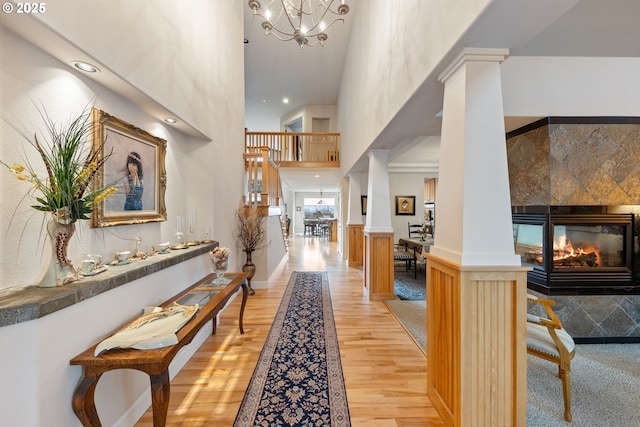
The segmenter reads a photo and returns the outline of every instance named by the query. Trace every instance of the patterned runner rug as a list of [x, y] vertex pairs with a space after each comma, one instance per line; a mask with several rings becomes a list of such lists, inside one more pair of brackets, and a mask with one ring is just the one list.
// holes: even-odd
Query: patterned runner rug
[[235, 421], [234, 427], [261, 426], [324, 426], [347, 427], [351, 425], [350, 420], [327, 276], [326, 272], [293, 272], [262, 351]]

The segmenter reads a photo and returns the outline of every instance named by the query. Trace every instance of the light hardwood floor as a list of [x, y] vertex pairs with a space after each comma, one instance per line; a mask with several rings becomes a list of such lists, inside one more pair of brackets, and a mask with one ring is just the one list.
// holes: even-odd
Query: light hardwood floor
[[[236, 298], [221, 316], [221, 323], [216, 334], [210, 337], [171, 382], [171, 396], [167, 426], [232, 426], [236, 415], [286, 286], [293, 271], [327, 271], [329, 280], [352, 426], [399, 427], [416, 427], [441, 426], [442, 422], [426, 395], [426, 358], [382, 302], [370, 302], [363, 296], [361, 275], [357, 269], [348, 267], [337, 252], [336, 244], [316, 237], [296, 237], [291, 238], [288, 261], [274, 276], [267, 289], [257, 289], [255, 295], [249, 297], [244, 318], [245, 335], [241, 335], [237, 329], [237, 315], [241, 298]], [[135, 426], [152, 426], [152, 414], [150, 408]]]

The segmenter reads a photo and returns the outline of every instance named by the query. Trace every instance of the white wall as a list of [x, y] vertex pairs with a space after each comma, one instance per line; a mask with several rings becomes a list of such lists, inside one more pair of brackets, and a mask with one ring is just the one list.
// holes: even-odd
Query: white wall
[[[210, 52], [209, 63], [199, 65], [211, 69], [220, 65], [219, 86], [208, 84], [211, 79], [201, 76], [179, 99], [189, 98], [198, 103], [204, 96], [191, 92], [201, 87], [207, 87], [205, 109], [192, 112], [196, 122], [206, 115], [213, 141], [197, 139], [176, 131], [135, 107], [132, 103], [91, 80], [2, 28], [3, 61], [0, 67], [3, 92], [0, 100], [2, 110], [0, 159], [10, 164], [27, 161], [44, 172], [43, 166], [35, 152], [12, 126], [31, 134], [35, 128], [41, 129], [41, 121], [34, 104], [42, 104], [54, 121], [66, 122], [70, 116], [77, 114], [94, 99], [98, 108], [167, 140], [167, 222], [106, 228], [98, 231], [91, 230], [85, 222], [79, 222], [77, 238], [72, 239], [69, 255], [73, 261], [81, 260], [87, 252], [100, 253], [110, 258], [114, 251], [132, 247], [137, 236], [143, 237], [143, 250], [162, 240], [170, 240], [175, 228], [175, 216], [186, 214], [187, 209], [197, 209], [200, 232], [206, 227], [212, 228], [213, 236], [223, 245], [235, 247], [232, 231], [235, 221], [234, 210], [241, 198], [243, 134], [243, 81], [236, 76], [242, 73], [242, 48], [237, 52], [227, 51], [224, 37], [218, 39], [216, 52]], [[33, 266], [33, 256], [37, 256], [37, 264], [48, 258], [48, 248], [40, 238], [40, 226], [43, 216], [28, 208], [29, 200], [19, 203], [29, 187], [4, 171], [0, 175], [4, 191], [0, 192], [0, 230], [8, 232], [1, 254], [0, 288], [36, 283], [42, 273], [42, 268], [24, 268], [25, 262]], [[216, 11], [212, 18], [215, 24], [234, 26], [227, 38], [230, 46], [241, 33], [235, 12], [229, 4]], [[159, 95], [183, 76], [161, 74], [152, 80]], [[131, 41], [123, 51], [146, 51], [147, 45], [156, 43], [140, 39]], [[114, 5], [109, 13], [97, 8], [93, 13], [106, 13], [99, 22], [109, 21], [110, 13], [116, 21], [119, 13]], [[110, 60], [119, 63], [110, 50], [103, 62]], [[101, 23], [92, 34], [100, 30], [113, 32], [113, 28], [103, 27]], [[167, 69], [166, 65], [160, 62], [151, 69]], [[158, 57], [157, 61], [173, 62], [173, 58]], [[215, 100], [224, 100], [225, 109], [219, 108]], [[48, 18], [57, 24], [57, 14], [53, 13]], [[193, 24], [185, 22], [180, 33]], [[103, 54], [97, 47], [94, 57]], [[162, 14], [162, 8], [158, 5], [156, 13]], [[167, 4], [167, 14], [174, 8]], [[186, 34], [177, 34], [176, 38], [183, 38]], [[137, 24], [144, 27], [146, 21]]]
[[[397, 242], [399, 238], [404, 238], [408, 237], [408, 221], [412, 224], [420, 224], [424, 223], [424, 184], [425, 174], [391, 173], [389, 177], [390, 195], [391, 221], [394, 232], [394, 242]], [[415, 215], [396, 215], [395, 210], [395, 196], [415, 196]]]
[[338, 102], [338, 128], [341, 133], [341, 164], [344, 171], [348, 171], [361, 156], [409, 98], [425, 80], [482, 10], [489, 4], [492, 0], [437, 0], [433, 1], [407, 0], [396, 2], [381, 0], [368, 0], [365, 7], [359, 8], [354, 21]]
[[543, 117], [548, 116], [638, 116], [640, 111], [640, 58], [532, 57], [515, 57], [511, 56], [501, 64], [502, 87], [505, 116]]
[[[149, 111], [141, 110], [133, 100], [113, 92], [0, 26], [0, 88], [0, 159], [9, 164], [28, 161], [43, 172], [41, 162], [29, 145], [17, 133], [13, 126], [31, 133], [42, 124], [35, 105], [42, 104], [55, 122], [65, 122], [96, 98], [96, 107], [167, 140], [167, 222], [111, 227], [95, 231], [82, 221], [68, 251], [73, 262], [82, 259], [86, 253], [101, 253], [108, 258], [116, 251], [133, 246], [136, 236], [143, 237], [143, 249], [173, 235], [176, 217], [195, 207], [198, 212], [199, 228], [212, 227], [213, 237], [225, 246], [234, 247], [235, 210], [242, 195], [242, 161], [244, 117], [243, 46], [236, 41], [243, 37], [242, 1], [222, 2], [192, 1], [189, 8], [177, 8], [172, 1], [97, 0], [90, 2], [58, 2], [40, 17], [42, 25], [67, 38], [69, 42], [123, 78], [128, 83], [207, 135], [208, 139], [193, 138], [158, 121]], [[0, 379], [0, 425], [40, 426], [45, 425], [80, 425], [71, 409], [71, 399], [81, 368], [68, 366], [69, 359], [92, 344], [134, 314], [141, 306], [160, 302], [212, 270], [206, 254], [194, 260], [157, 274], [163, 279], [137, 281], [40, 319], [0, 328]], [[37, 284], [50, 251], [41, 234], [42, 215], [29, 208], [28, 200], [20, 202], [27, 189], [7, 172], [0, 170], [0, 230], [4, 241], [0, 251], [0, 288]], [[98, 410], [105, 425], [131, 425], [136, 418], [118, 420], [119, 416], [134, 417], [147, 408], [144, 404], [129, 412], [149, 381], [132, 373], [114, 373], [104, 377], [97, 389]], [[234, 257], [236, 266], [242, 266], [241, 257]], [[43, 39], [45, 49], [56, 49]], [[216, 40], [203, 44], [200, 40]]]
[[337, 132], [337, 106], [333, 105], [306, 105], [306, 106], [288, 113], [281, 118], [281, 126], [286, 123], [288, 123], [302, 116], [302, 125], [303, 127], [302, 132], [313, 132], [312, 125], [312, 118], [329, 118], [330, 129], [329, 132]]

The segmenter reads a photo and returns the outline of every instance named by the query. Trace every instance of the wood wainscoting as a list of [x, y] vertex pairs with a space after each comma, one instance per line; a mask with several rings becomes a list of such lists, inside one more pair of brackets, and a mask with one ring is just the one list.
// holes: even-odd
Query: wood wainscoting
[[394, 299], [394, 279], [393, 262], [394, 234], [386, 232], [371, 232], [364, 230], [364, 282], [365, 292], [367, 292], [369, 300], [382, 301]]
[[427, 394], [447, 426], [526, 426], [526, 292], [527, 268], [519, 267], [461, 266], [447, 261], [427, 253]]
[[361, 267], [363, 264], [363, 242], [364, 238], [363, 234], [364, 224], [348, 224], [348, 238], [347, 242], [348, 248], [348, 257], [347, 259], [349, 267]]

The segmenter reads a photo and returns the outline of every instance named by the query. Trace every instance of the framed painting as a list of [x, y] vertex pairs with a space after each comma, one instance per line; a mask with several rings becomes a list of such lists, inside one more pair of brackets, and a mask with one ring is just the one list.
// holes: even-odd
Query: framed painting
[[395, 196], [395, 215], [415, 215], [415, 196]]
[[165, 203], [166, 177], [165, 162], [167, 143], [164, 139], [154, 136], [139, 128], [97, 109], [92, 109], [93, 145], [99, 149], [101, 155], [110, 154], [95, 182], [97, 188], [112, 186], [116, 188], [116, 192], [94, 207], [91, 223], [91, 227], [96, 228], [121, 225], [164, 221], [168, 218]]
[[362, 215], [366, 215], [367, 211], [367, 195], [361, 195], [361, 211]]

